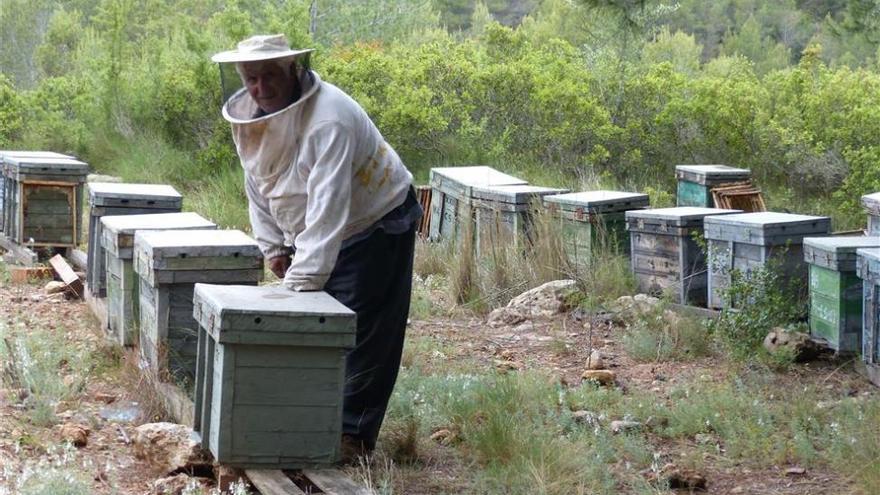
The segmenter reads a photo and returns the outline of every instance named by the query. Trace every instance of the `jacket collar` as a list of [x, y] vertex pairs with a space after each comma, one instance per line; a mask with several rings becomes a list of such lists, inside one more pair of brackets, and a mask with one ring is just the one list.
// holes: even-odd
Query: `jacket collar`
[[233, 124], [246, 124], [258, 122], [292, 111], [304, 105], [320, 88], [321, 80], [316, 72], [308, 70], [301, 79], [303, 90], [300, 98], [283, 109], [276, 112], [255, 117], [259, 109], [256, 103], [244, 87], [239, 90], [223, 105], [222, 114], [224, 119]]

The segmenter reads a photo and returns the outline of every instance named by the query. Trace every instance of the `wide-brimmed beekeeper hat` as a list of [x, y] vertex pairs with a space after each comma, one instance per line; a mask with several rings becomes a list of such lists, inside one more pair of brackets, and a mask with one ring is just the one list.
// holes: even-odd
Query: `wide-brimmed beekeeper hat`
[[251, 62], [281, 58], [294, 57], [311, 53], [315, 49], [301, 49], [297, 50], [291, 49], [286, 38], [282, 33], [273, 35], [255, 35], [238, 43], [236, 49], [218, 53], [212, 56], [212, 61], [219, 63], [228, 63]]

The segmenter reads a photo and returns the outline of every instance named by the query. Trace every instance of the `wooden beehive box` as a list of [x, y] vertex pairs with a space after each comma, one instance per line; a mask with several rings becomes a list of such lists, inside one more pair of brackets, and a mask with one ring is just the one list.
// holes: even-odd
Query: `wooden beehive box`
[[856, 253], [859, 248], [880, 247], [880, 237], [813, 237], [804, 239], [804, 259], [809, 264], [810, 316], [811, 335], [826, 342], [829, 347], [840, 353], [859, 353], [861, 348], [862, 324], [862, 282], [857, 273]]
[[74, 157], [58, 153], [45, 151], [30, 151], [0, 150], [0, 183], [0, 229], [4, 234], [9, 235], [6, 231], [6, 216], [7, 212], [11, 211], [12, 207], [6, 203], [6, 200], [13, 197], [11, 190], [13, 186], [14, 182], [7, 177], [6, 164], [6, 158], [54, 158], [75, 159]]
[[875, 236], [880, 235], [880, 192], [861, 196], [861, 203], [867, 215], [867, 232], [869, 236]]
[[202, 442], [211, 452], [218, 463], [243, 468], [293, 469], [331, 466], [339, 457], [346, 351], [355, 344], [356, 314], [324, 292], [294, 292], [279, 286], [248, 287], [196, 284], [194, 295], [194, 317], [200, 325], [195, 397], [194, 429], [201, 433]]
[[751, 175], [750, 170], [731, 167], [726, 165], [676, 165], [676, 178], [678, 182], [677, 191], [677, 206], [715, 207], [711, 189], [722, 184], [726, 184], [750, 179]]
[[725, 306], [724, 293], [730, 285], [732, 274], [735, 270], [747, 277], [755, 269], [781, 269], [780, 279], [788, 287], [798, 290], [799, 294], [791, 294], [793, 301], [806, 300], [807, 269], [803, 257], [803, 238], [829, 234], [831, 225], [829, 217], [823, 217], [771, 212], [760, 212], [706, 217], [704, 221], [704, 233], [709, 250], [709, 279], [709, 308], [721, 308]]
[[86, 282], [92, 294], [97, 297], [106, 297], [106, 289], [104, 285], [106, 277], [105, 254], [102, 245], [102, 225], [100, 219], [105, 216], [110, 216], [180, 212], [182, 205], [182, 197], [172, 186], [151, 184], [109, 183], [88, 183], [89, 193], [90, 217], [88, 240], [88, 266]]
[[71, 158], [8, 156], [3, 160], [8, 189], [4, 195], [5, 231], [12, 240], [19, 244], [38, 247], [75, 247], [79, 242], [79, 236], [82, 229], [82, 212], [83, 186], [88, 173], [88, 164]]
[[569, 192], [564, 189], [525, 185], [510, 185], [506, 186], [476, 187], [472, 189], [471, 196], [474, 210], [476, 251], [478, 255], [490, 252], [495, 248], [510, 246], [521, 247], [524, 240], [532, 239], [531, 227], [533, 210], [541, 205], [541, 199], [545, 196]]
[[195, 213], [176, 213], [149, 214], [116, 216], [105, 216], [101, 218], [102, 228], [102, 243], [106, 256], [106, 277], [105, 284], [107, 296], [108, 320], [108, 331], [111, 337], [117, 340], [121, 345], [130, 346], [138, 343], [137, 327], [138, 321], [138, 280], [132, 264], [134, 237], [136, 232], [142, 230], [183, 230], [190, 229], [211, 230], [216, 229], [216, 225]]
[[198, 326], [193, 317], [193, 288], [195, 283], [255, 285], [263, 278], [263, 257], [255, 240], [239, 230], [180, 230], [176, 231], [140, 231], [135, 234], [134, 269], [139, 278], [140, 353], [152, 372], [162, 379], [169, 379], [186, 387], [194, 383], [198, 330]]
[[647, 208], [649, 204], [648, 194], [599, 190], [544, 196], [544, 206], [559, 220], [565, 244], [565, 248], [573, 265], [577, 267], [587, 267], [593, 258], [593, 253], [603, 247], [612, 251], [629, 252], [629, 246], [625, 226], [625, 212]]
[[875, 385], [880, 386], [880, 286], [880, 248], [863, 248], [857, 250], [857, 274], [863, 282], [863, 316], [862, 325], [861, 356], [869, 378]]
[[431, 215], [429, 238], [433, 241], [442, 241], [459, 242], [464, 231], [468, 229], [467, 224], [473, 221], [472, 194], [475, 187], [522, 185], [528, 184], [524, 180], [508, 175], [486, 166], [472, 166], [470, 167], [456, 167], [434, 168], [430, 170], [430, 183], [432, 190], [430, 215]]
[[705, 307], [707, 300], [707, 270], [706, 255], [694, 236], [702, 236], [704, 219], [709, 216], [742, 213], [736, 210], [694, 207], [676, 207], [674, 208], [634, 210], [626, 212], [626, 227], [629, 232], [631, 248], [631, 266], [640, 292], [658, 295], [665, 293], [671, 296], [676, 303]]

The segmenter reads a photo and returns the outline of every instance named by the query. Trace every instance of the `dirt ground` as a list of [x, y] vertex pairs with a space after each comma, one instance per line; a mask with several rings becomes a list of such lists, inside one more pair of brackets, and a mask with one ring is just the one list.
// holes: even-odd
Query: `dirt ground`
[[[695, 380], [722, 381], [729, 371], [710, 357], [682, 363], [636, 363], [621, 349], [619, 328], [608, 324], [589, 325], [571, 315], [543, 323], [526, 323], [517, 327], [491, 327], [482, 318], [456, 319], [438, 318], [410, 323], [409, 340], [429, 339], [438, 350], [419, 354], [423, 367], [497, 370], [504, 372], [533, 369], [551, 372], [564, 384], [578, 385], [590, 349], [599, 349], [622, 390], [649, 392], [659, 401], [673, 400], [666, 393], [677, 384]], [[87, 445], [77, 449], [74, 461], [80, 471], [88, 474], [94, 494], [146, 494], [159, 474], [151, 472], [134, 455], [130, 441], [135, 423], [105, 418], [107, 409], [124, 408], [139, 396], [118, 372], [92, 375], [75, 399], [56, 405], [58, 424], [74, 423], [87, 425], [91, 430]], [[84, 346], [93, 353], [110, 352], [99, 327], [85, 303], [43, 294], [41, 285], [0, 286], [0, 319], [9, 327], [21, 322], [24, 328], [43, 327], [63, 333], [70, 346]], [[50, 462], [62, 443], [58, 426], [46, 428], [32, 425], [15, 392], [6, 388], [0, 395], [0, 494], [15, 493], [15, 482], [26, 470], [41, 469], [39, 461]], [[788, 466], [769, 466], [761, 471], [709, 462], [709, 470], [703, 474], [710, 480], [710, 493], [801, 494], [851, 493], [848, 483], [832, 472], [811, 470], [795, 477], [784, 475]], [[812, 385], [826, 389], [830, 398], [872, 394], [879, 392], [844, 362], [825, 360], [806, 364], [773, 378], [780, 387]], [[436, 445], [419, 467], [425, 481], [415, 483], [407, 493], [449, 493], [461, 464], [445, 455], [445, 447]], [[672, 452], [694, 446], [659, 440], [663, 448]], [[362, 475], [357, 467], [348, 470], [354, 478]]]

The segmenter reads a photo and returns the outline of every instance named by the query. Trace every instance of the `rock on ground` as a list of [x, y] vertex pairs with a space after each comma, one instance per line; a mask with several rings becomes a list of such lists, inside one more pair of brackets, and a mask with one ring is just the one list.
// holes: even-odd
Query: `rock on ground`
[[593, 380], [597, 382], [602, 385], [612, 385], [615, 380], [615, 375], [613, 371], [607, 370], [585, 370], [582, 375], [582, 379], [587, 380]]
[[603, 357], [599, 351], [594, 349], [590, 354], [590, 355], [587, 359], [585, 368], [588, 370], [600, 370], [605, 368], [604, 363]]
[[45, 285], [44, 290], [46, 294], [52, 294], [61, 293], [66, 290], [66, 283], [59, 281], [50, 281]]
[[611, 421], [610, 426], [612, 433], [618, 434], [621, 433], [625, 433], [638, 430], [642, 428], [642, 424], [638, 422], [634, 421], [622, 420]]
[[204, 465], [210, 465], [210, 461], [202, 450], [192, 429], [186, 426], [172, 423], [164, 422], [160, 423], [149, 423], [137, 427], [133, 436], [134, 452], [137, 457], [146, 461], [155, 471], [163, 473], [170, 473], [181, 469]]
[[151, 489], [151, 494], [156, 495], [181, 495], [185, 493], [193, 493], [193, 489], [208, 488], [213, 484], [211, 480], [205, 478], [191, 477], [183, 473], [159, 479], [153, 482]]
[[795, 361], [800, 362], [807, 361], [815, 358], [821, 350], [820, 346], [815, 342], [805, 333], [790, 331], [780, 328], [774, 328], [765, 338], [763, 344], [766, 350], [772, 354], [780, 352], [784, 350], [790, 352]]
[[74, 447], [83, 447], [87, 445], [89, 436], [92, 430], [86, 426], [73, 423], [66, 423], [61, 426], [59, 432], [62, 439], [64, 441], [70, 442]]
[[505, 307], [494, 310], [489, 316], [488, 320], [493, 326], [514, 325], [526, 320], [536, 318], [549, 318], [567, 311], [571, 309], [570, 302], [572, 296], [578, 292], [577, 283], [573, 280], [559, 280], [549, 282], [514, 297]]

